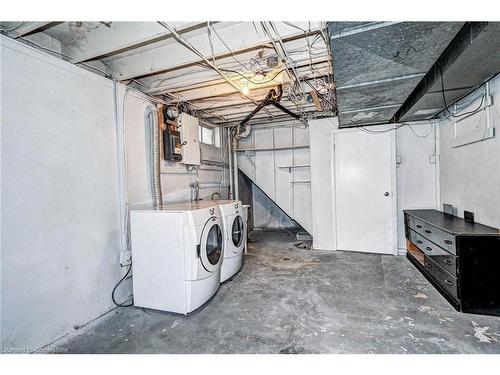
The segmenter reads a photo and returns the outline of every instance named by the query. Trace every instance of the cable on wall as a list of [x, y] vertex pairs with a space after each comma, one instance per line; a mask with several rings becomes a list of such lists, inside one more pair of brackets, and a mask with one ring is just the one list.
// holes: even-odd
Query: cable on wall
[[[437, 65], [440, 74], [441, 90], [442, 97], [445, 108], [444, 110], [451, 116], [455, 118], [459, 118], [468, 115], [472, 115], [482, 110], [485, 95], [483, 94], [481, 98], [481, 101], [478, 107], [474, 110], [458, 114], [458, 115], [451, 112], [448, 105], [446, 101], [445, 90], [446, 92], [444, 82], [442, 69], [440, 64], [439, 61]], [[471, 97], [484, 85], [481, 85], [475, 89], [469, 96]]]
[[115, 298], [115, 293], [119, 285], [128, 278], [128, 276], [132, 268], [132, 266], [130, 265], [127, 271], [120, 281], [116, 284], [112, 291], [112, 300], [114, 304], [118, 307], [129, 307], [133, 306], [133, 298], [132, 296], [131, 302], [127, 303], [126, 301], [121, 303], [117, 302]]

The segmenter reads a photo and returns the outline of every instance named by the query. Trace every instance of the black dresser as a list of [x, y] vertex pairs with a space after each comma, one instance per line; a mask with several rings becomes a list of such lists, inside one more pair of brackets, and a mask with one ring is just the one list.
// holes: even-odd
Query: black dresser
[[500, 315], [500, 234], [498, 229], [475, 223], [469, 223], [458, 217], [446, 214], [437, 210], [425, 209], [423, 210], [404, 210], [405, 232], [407, 243], [407, 257], [451, 304], [459, 311], [470, 313], [490, 315]]

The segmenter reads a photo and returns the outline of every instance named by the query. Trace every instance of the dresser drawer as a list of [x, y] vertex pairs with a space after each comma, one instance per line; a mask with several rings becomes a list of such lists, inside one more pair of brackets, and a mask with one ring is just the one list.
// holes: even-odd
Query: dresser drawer
[[457, 278], [451, 275], [446, 271], [440, 267], [437, 263], [432, 261], [429, 257], [425, 256], [425, 268], [428, 274], [445, 290], [452, 296], [458, 300], [458, 293]]
[[[455, 236], [449, 233], [443, 231], [435, 227], [417, 219], [413, 219], [413, 228], [415, 231], [451, 253], [456, 255], [455, 240]], [[412, 223], [410, 219], [410, 228]]]
[[457, 276], [456, 257], [450, 253], [438, 246], [421, 235], [417, 233], [410, 229], [410, 241], [415, 245], [430, 258], [451, 274], [456, 277]]

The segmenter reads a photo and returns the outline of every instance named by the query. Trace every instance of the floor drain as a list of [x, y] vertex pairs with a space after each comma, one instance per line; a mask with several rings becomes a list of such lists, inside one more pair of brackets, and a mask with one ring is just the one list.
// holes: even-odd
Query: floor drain
[[312, 245], [311, 242], [307, 241], [304, 241], [296, 243], [294, 245], [296, 248], [310, 250]]

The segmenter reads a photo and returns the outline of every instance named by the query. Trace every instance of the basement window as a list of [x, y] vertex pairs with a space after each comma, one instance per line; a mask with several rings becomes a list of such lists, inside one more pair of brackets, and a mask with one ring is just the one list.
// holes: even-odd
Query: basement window
[[220, 131], [218, 127], [211, 126], [206, 124], [201, 124], [200, 122], [199, 131], [199, 136], [200, 142], [209, 145], [219, 148], [220, 148]]

